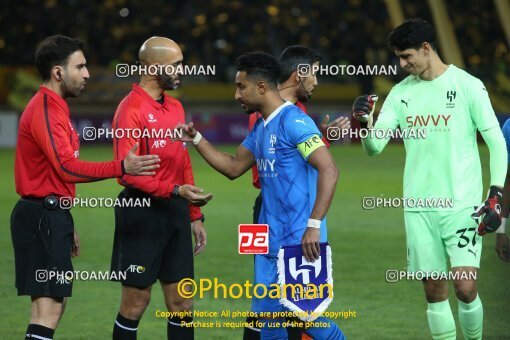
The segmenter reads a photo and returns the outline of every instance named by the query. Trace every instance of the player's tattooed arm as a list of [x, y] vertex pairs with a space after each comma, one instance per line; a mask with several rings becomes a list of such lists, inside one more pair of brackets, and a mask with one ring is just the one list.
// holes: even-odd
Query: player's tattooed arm
[[313, 151], [307, 160], [312, 166], [318, 170], [318, 180], [316, 200], [310, 217], [309, 224], [302, 239], [302, 247], [305, 258], [309, 261], [313, 261], [319, 258], [320, 252], [319, 242], [320, 240], [320, 222], [318, 226], [309, 225], [315, 221], [322, 221], [326, 215], [332, 201], [338, 177], [338, 170], [330, 153], [325, 146], [321, 146]]
[[181, 124], [176, 127], [183, 130], [183, 136], [180, 140], [189, 142], [193, 142], [197, 150], [207, 163], [215, 169], [230, 179], [235, 179], [243, 174], [255, 164], [255, 159], [252, 153], [242, 145], [239, 146], [234, 156], [218, 150], [211, 144], [193, 127], [193, 123]]
[[321, 220], [325, 217], [332, 201], [338, 177], [338, 170], [332, 157], [330, 152], [323, 146], [315, 150], [309, 157], [308, 161], [312, 166], [318, 170], [318, 179], [317, 194], [314, 206], [310, 218]]

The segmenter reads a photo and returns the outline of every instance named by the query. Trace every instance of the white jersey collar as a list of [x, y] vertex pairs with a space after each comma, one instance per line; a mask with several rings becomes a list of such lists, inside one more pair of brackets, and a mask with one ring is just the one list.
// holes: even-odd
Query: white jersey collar
[[268, 117], [265, 121], [263, 118], [264, 126], [264, 127], [268, 125], [271, 120], [275, 118], [283, 108], [289, 105], [293, 105], [294, 104], [289, 101], [287, 101], [273, 111]]

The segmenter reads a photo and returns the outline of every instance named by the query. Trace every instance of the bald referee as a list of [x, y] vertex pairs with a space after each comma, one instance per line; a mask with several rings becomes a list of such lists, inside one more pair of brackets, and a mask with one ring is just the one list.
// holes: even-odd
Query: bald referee
[[[122, 294], [120, 308], [114, 324], [113, 340], [136, 340], [138, 324], [150, 301], [152, 286], [159, 280], [162, 288], [166, 306], [170, 312], [188, 312], [168, 319], [167, 326], [168, 339], [186, 340], [195, 337], [191, 321], [192, 300], [178, 294], [178, 281], [194, 277], [193, 256], [202, 252], [206, 245], [206, 234], [203, 224], [204, 218], [199, 207], [205, 204], [212, 198], [212, 194], [204, 194], [202, 189], [195, 187], [190, 158], [185, 143], [150, 134], [138, 140], [134, 138], [114, 138], [114, 154], [120, 160], [135, 143], [140, 143], [140, 154], [159, 154], [162, 166], [154, 177], [142, 177], [124, 176], [117, 181], [125, 188], [118, 197], [150, 197], [151, 207], [134, 208], [120, 207], [115, 209], [116, 224], [111, 266], [111, 271], [126, 271], [126, 278], [122, 280]], [[142, 75], [140, 83], [133, 85], [132, 90], [119, 104], [112, 125], [116, 129], [140, 129], [145, 128], [149, 131], [175, 131], [176, 126], [186, 120], [182, 104], [164, 91], [176, 89], [179, 85], [183, 55], [179, 45], [166, 37], [152, 37], [143, 43], [139, 51], [140, 65], [145, 66], [165, 66], [165, 72]], [[195, 249], [192, 244], [191, 233], [195, 236]]]
[[15, 179], [16, 191], [22, 197], [14, 207], [11, 217], [11, 232], [15, 256], [16, 286], [18, 295], [30, 295], [32, 303], [31, 318], [24, 339], [51, 339], [65, 308], [66, 300], [72, 294], [72, 280], [64, 276], [64, 272], [73, 271], [71, 257], [78, 256], [80, 251], [79, 239], [69, 210], [59, 208], [59, 197], [75, 197], [75, 183], [96, 181], [126, 175], [154, 175], [160, 159], [157, 155], [145, 156], [135, 156], [138, 145], [134, 146], [123, 160], [104, 162], [87, 162], [79, 160], [79, 138], [71, 122], [69, 109], [65, 99], [80, 95], [89, 76], [83, 51], [85, 46], [82, 41], [64, 36], [51, 36], [41, 42], [36, 52], [35, 61], [43, 82], [38, 91], [32, 98], [22, 114], [19, 125], [15, 164]]

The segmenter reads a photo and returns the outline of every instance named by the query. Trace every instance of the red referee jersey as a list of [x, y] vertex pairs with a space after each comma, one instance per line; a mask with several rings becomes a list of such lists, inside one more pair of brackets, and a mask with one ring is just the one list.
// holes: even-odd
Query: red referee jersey
[[[194, 181], [190, 159], [185, 143], [178, 141], [172, 141], [171, 136], [175, 136], [174, 129], [179, 123], [185, 123], [185, 114], [181, 103], [165, 93], [163, 105], [155, 100], [137, 84], [133, 84], [132, 90], [121, 102], [118, 107], [112, 124], [114, 129], [123, 129], [124, 138], [115, 138], [120, 136], [119, 131], [114, 134], [114, 149], [115, 159], [122, 159], [137, 141], [140, 146], [137, 152], [141, 155], [156, 154], [161, 159], [160, 167], [154, 176], [136, 176], [125, 175], [117, 180], [123, 186], [137, 189], [157, 197], [169, 198], [175, 185], [189, 184], [194, 185]], [[196, 220], [202, 217], [201, 209], [190, 204], [190, 217], [192, 221]]]
[[17, 193], [22, 196], [44, 197], [49, 195], [75, 197], [75, 182], [83, 182], [96, 181], [109, 178], [122, 176], [121, 161], [99, 162], [87, 162], [79, 160], [79, 142], [78, 135], [71, 122], [69, 109], [65, 100], [56, 93], [41, 85], [39, 90], [31, 99], [20, 118], [16, 151], [15, 168], [15, 183]]
[[[252, 182], [254, 187], [260, 189], [260, 185], [258, 171], [256, 166], [255, 164], [252, 168]], [[257, 120], [263, 116], [259, 113], [259, 112], [255, 112], [249, 115], [249, 130], [250, 132], [253, 128]], [[305, 105], [299, 101], [298, 101], [294, 104], [297, 106], [304, 112], [308, 114]], [[323, 135], [322, 139], [325, 144], [329, 149], [330, 146], [330, 142]]]

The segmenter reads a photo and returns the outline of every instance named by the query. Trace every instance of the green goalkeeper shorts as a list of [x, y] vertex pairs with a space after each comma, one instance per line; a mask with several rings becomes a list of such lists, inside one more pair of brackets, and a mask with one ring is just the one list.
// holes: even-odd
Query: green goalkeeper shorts
[[451, 267], [467, 266], [479, 268], [482, 246], [482, 237], [476, 234], [477, 224], [471, 217], [473, 208], [456, 211], [404, 211], [406, 233], [408, 270], [410, 272], [420, 271], [425, 272], [447, 272], [448, 268], [447, 260], [449, 259]]

